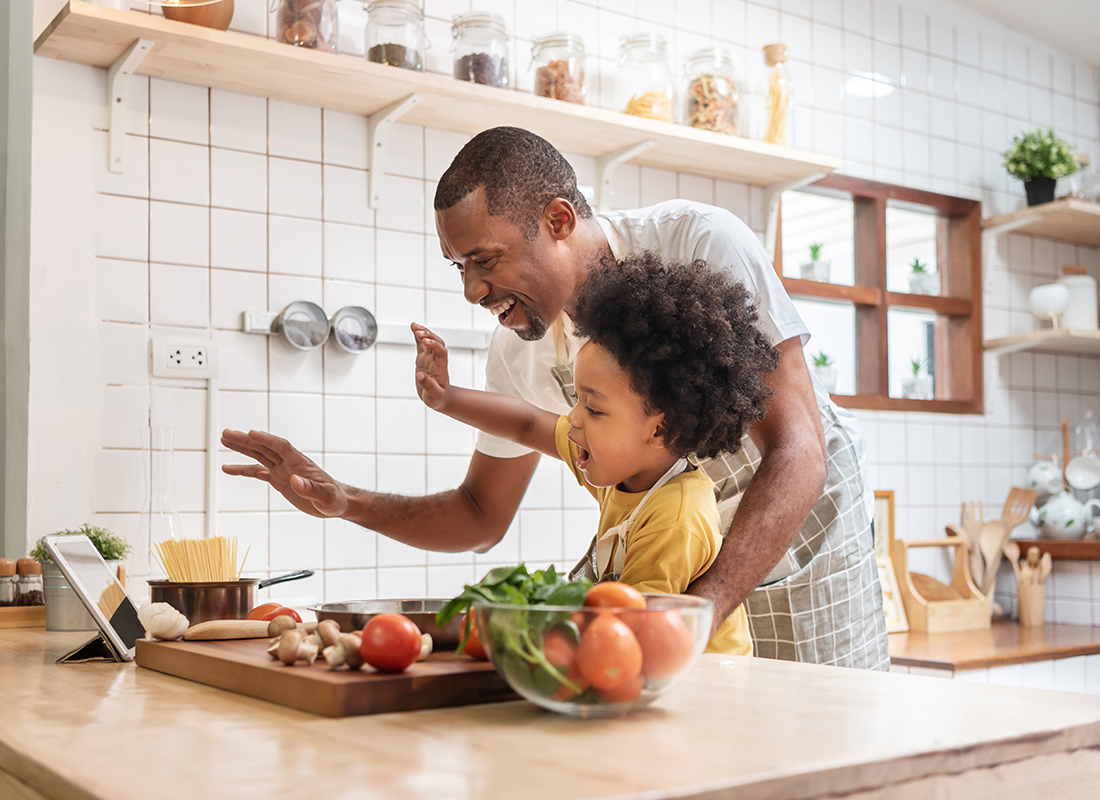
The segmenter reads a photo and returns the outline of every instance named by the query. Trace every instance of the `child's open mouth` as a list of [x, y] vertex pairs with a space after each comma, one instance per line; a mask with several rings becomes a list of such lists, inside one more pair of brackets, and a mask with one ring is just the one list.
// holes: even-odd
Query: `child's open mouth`
[[588, 451], [580, 447], [576, 461], [576, 466], [582, 471], [586, 469], [589, 463], [590, 455]]

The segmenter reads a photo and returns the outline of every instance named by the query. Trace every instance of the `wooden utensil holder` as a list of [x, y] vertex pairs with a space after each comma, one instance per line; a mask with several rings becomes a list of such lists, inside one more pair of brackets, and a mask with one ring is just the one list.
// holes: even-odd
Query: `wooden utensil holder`
[[1017, 594], [1019, 623], [1021, 627], [1037, 627], [1044, 625], [1045, 601], [1045, 582], [1034, 582], [1029, 579], [1017, 579]]
[[[968, 547], [966, 542], [956, 536], [947, 539], [910, 541], [899, 539], [894, 541], [891, 555], [898, 578], [900, 592], [911, 630], [926, 633], [936, 633], [982, 629], [991, 627], [991, 598], [983, 596], [970, 577], [968, 565]], [[909, 549], [922, 547], [954, 547], [956, 552], [950, 585], [945, 584], [929, 576], [910, 571], [908, 564]]]

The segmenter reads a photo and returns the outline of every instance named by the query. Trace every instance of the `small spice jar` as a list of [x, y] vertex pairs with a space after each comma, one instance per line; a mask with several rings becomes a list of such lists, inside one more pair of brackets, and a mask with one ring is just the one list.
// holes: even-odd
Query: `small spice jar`
[[620, 66], [618, 78], [620, 102], [616, 106], [627, 114], [671, 122], [673, 118], [673, 80], [667, 57], [667, 43], [662, 35], [651, 33], [642, 33], [621, 39]]
[[452, 49], [454, 53], [454, 79], [502, 88], [507, 88], [509, 84], [507, 51], [508, 43], [503, 17], [493, 12], [471, 12], [453, 16]]
[[39, 606], [44, 605], [42, 566], [36, 559], [24, 558], [17, 561], [17, 581], [14, 602], [15, 606]]
[[535, 71], [534, 95], [585, 105], [586, 102], [585, 51], [582, 36], [566, 33], [555, 33], [534, 39], [532, 49], [532, 66]]
[[10, 606], [14, 605], [16, 593], [17, 577], [17, 564], [14, 559], [4, 558], [0, 558], [0, 607]]
[[337, 53], [338, 26], [337, 7], [336, 0], [274, 0], [272, 10], [277, 12], [276, 20], [277, 40], [286, 44]]
[[739, 134], [738, 113], [739, 96], [734, 78], [734, 65], [730, 52], [718, 46], [698, 50], [690, 56], [687, 66], [688, 83], [685, 113], [686, 124], [693, 127], [734, 135]]
[[788, 53], [787, 46], [781, 43], [769, 44], [763, 48], [765, 64], [769, 69], [762, 92], [766, 108], [766, 128], [763, 138], [765, 142], [780, 145], [788, 145], [791, 139], [790, 126], [794, 87], [787, 65]]
[[423, 71], [423, 60], [426, 43], [423, 15], [418, 2], [414, 0], [372, 0], [367, 7], [368, 19], [366, 30], [366, 42], [367, 60], [418, 71]]

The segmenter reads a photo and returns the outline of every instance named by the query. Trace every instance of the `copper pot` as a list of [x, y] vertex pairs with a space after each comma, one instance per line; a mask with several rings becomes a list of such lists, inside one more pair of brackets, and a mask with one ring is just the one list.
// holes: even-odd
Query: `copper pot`
[[202, 5], [186, 5], [166, 4], [162, 6], [163, 15], [169, 19], [185, 22], [224, 31], [228, 29], [234, 13], [234, 0], [215, 0]]
[[276, 584], [306, 578], [314, 574], [313, 570], [303, 570], [267, 579], [246, 579], [218, 582], [174, 582], [163, 580], [148, 580], [151, 602], [165, 602], [177, 609], [193, 624], [211, 620], [230, 619], [244, 619], [255, 604], [255, 591]]

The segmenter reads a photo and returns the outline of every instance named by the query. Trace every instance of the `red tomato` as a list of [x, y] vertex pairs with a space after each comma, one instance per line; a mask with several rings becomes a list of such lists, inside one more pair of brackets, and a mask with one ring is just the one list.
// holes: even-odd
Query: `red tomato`
[[602, 701], [609, 703], [617, 703], [628, 702], [638, 697], [643, 689], [644, 683], [644, 677], [640, 674], [633, 679], [626, 681], [613, 688], [606, 690], [597, 690], [597, 694]]
[[[587, 691], [591, 684], [580, 672], [574, 659], [566, 672], [566, 678], [579, 688], [581, 692]], [[578, 693], [573, 692], [569, 687], [563, 684], [561, 685], [553, 696], [553, 699], [561, 701], [567, 701], [573, 698]]]
[[642, 652], [638, 641], [628, 626], [613, 614], [601, 613], [587, 626], [576, 652], [576, 663], [581, 674], [598, 690], [608, 690], [634, 680], [641, 672]]
[[571, 616], [571, 620], [577, 627], [579, 633], [583, 633], [587, 624], [587, 614], [583, 611], [575, 611]]
[[278, 609], [283, 607], [280, 603], [268, 602], [257, 606], [247, 613], [246, 619], [251, 620], [264, 620], [267, 614]]
[[264, 621], [269, 621], [280, 615], [285, 615], [291, 617], [295, 622], [299, 623], [303, 622], [300, 616], [294, 609], [287, 607], [280, 607], [263, 616]]
[[584, 605], [588, 607], [605, 608], [629, 608], [642, 609], [646, 608], [646, 601], [643, 595], [628, 584], [615, 581], [606, 581], [597, 583], [587, 592]]
[[[588, 686], [588, 682], [582, 678], [576, 668], [575, 661], [576, 646], [571, 637], [561, 630], [557, 629], [552, 629], [543, 635], [543, 647], [547, 660], [569, 679], [580, 687], [582, 691]], [[571, 699], [575, 694], [569, 687], [563, 684], [556, 691], [552, 698], [563, 701]]]
[[463, 619], [461, 630], [465, 632], [468, 619], [470, 627], [469, 635], [461, 652], [477, 660], [488, 660], [488, 656], [477, 627], [476, 616], [471, 610], [467, 612]]
[[643, 613], [624, 614], [623, 619], [633, 631], [640, 645], [643, 656], [642, 674], [648, 679], [660, 681], [671, 677], [680, 672], [694, 656], [695, 644], [692, 635], [680, 615], [672, 610], [661, 611], [650, 610]]
[[403, 671], [416, 661], [421, 649], [421, 631], [411, 620], [401, 614], [378, 614], [371, 618], [364, 627], [360, 652], [364, 660], [369, 664], [379, 670], [397, 672]]

